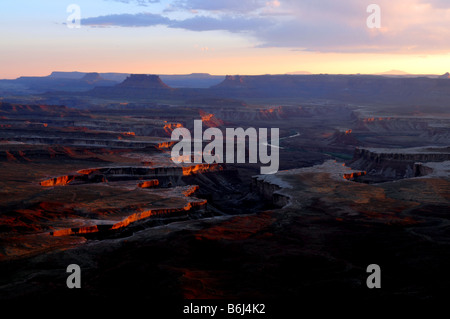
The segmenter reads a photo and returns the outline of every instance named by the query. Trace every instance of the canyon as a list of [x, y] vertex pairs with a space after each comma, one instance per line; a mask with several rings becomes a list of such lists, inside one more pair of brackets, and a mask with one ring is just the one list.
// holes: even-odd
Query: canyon
[[[354, 168], [363, 168], [369, 172], [368, 176], [362, 175], [366, 177], [358, 180], [368, 180], [372, 179], [378, 182], [382, 180], [394, 180], [421, 176], [425, 176], [433, 171], [431, 168], [425, 169], [428, 162], [450, 162], [450, 147], [420, 147], [418, 148], [390, 149], [362, 149], [356, 148], [353, 159], [347, 164]], [[446, 172], [441, 172], [442, 176], [446, 176]]]
[[[448, 226], [450, 201], [450, 118], [448, 110], [449, 78], [404, 78], [356, 75], [285, 75], [212, 77], [199, 74], [191, 77], [212, 85], [200, 87], [182, 87], [165, 83], [163, 76], [119, 74], [54, 73], [47, 79], [24, 79], [7, 85], [22, 85], [22, 95], [3, 94], [0, 105], [0, 301], [48, 300], [101, 300], [127, 302], [213, 298], [332, 300], [359, 302], [420, 302], [444, 298], [450, 281], [447, 258], [450, 235]], [[213, 128], [225, 133], [227, 128], [279, 128], [279, 172], [261, 175], [259, 163], [174, 163], [170, 152], [176, 144], [170, 137], [175, 128], [194, 129], [194, 120], [202, 120], [202, 131]], [[384, 288], [375, 293], [365, 288], [366, 266], [373, 263], [381, 264]], [[76, 295], [66, 288], [66, 266], [74, 263], [82, 268], [82, 288]], [[47, 92], [39, 91], [38, 83], [44, 85], [62, 84]], [[190, 77], [176, 77], [172, 79], [184, 82]], [[60, 78], [71, 75], [73, 82]]]

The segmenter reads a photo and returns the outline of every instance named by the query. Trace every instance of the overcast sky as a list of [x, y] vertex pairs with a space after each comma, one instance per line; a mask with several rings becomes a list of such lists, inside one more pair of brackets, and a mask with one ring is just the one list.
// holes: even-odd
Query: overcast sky
[[[182, 74], [196, 72], [207, 72], [213, 74], [277, 74], [299, 71], [308, 71], [314, 73], [376, 73], [394, 69], [416, 74], [442, 74], [450, 70], [450, 1], [446, 0], [183, 0], [77, 0], [65, 1], [1, 0], [0, 5], [0, 78], [13, 78], [23, 75], [47, 75], [52, 71], [83, 71], [169, 74]], [[366, 9], [372, 2], [381, 8], [381, 28], [367, 28], [367, 18], [373, 13]], [[66, 10], [71, 3], [80, 7], [81, 28], [68, 28], [67, 19], [71, 13]]]

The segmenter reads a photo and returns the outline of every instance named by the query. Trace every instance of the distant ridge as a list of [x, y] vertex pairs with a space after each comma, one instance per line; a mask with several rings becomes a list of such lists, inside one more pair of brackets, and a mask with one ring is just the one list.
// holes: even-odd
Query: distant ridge
[[123, 82], [116, 85], [115, 87], [120, 88], [127, 88], [148, 89], [170, 89], [170, 87], [163, 82], [158, 75], [135, 74], [132, 74], [126, 78]]
[[399, 70], [392, 70], [388, 71], [379, 73], [376, 73], [376, 75], [410, 75], [412, 74]]
[[48, 74], [48, 78], [53, 78], [62, 79], [60, 78], [67, 79], [80, 79], [88, 73], [76, 71], [71, 72], [61, 71], [53, 71], [49, 76]]
[[307, 71], [296, 71], [292, 72], [289, 72], [285, 74], [292, 75], [307, 75], [312, 74], [311, 72]]
[[105, 80], [100, 74], [96, 72], [91, 72], [93, 73], [88, 73], [81, 78], [81, 80], [85, 81], [91, 84], [101, 81], [103, 81]]
[[159, 99], [172, 99], [183, 94], [179, 90], [170, 87], [162, 81], [158, 75], [136, 74], [131, 74], [122, 82], [112, 87], [103, 87], [99, 86], [87, 92], [86, 95], [100, 97], [133, 99], [136, 98]]
[[[320, 74], [318, 75], [265, 75], [257, 76], [227, 75], [224, 81], [212, 87], [209, 92], [213, 95], [224, 98], [243, 99], [260, 98], [284, 98], [321, 99], [331, 99], [340, 101], [364, 103], [377, 103], [388, 101], [395, 103], [408, 104], [413, 102], [418, 104], [437, 105], [444, 103], [450, 98], [450, 81], [444, 84], [441, 79], [422, 76], [416, 77], [409, 76], [353, 75], [332, 75]], [[445, 78], [449, 77], [446, 73]]]
[[[217, 84], [223, 80], [224, 76], [218, 75], [212, 75], [208, 73], [193, 73], [189, 74], [157, 74], [164, 83], [173, 88], [180, 88], [184, 87], [195, 88], [207, 88], [213, 85]], [[80, 80], [86, 75], [92, 73], [98, 73], [96, 72], [84, 72], [74, 71], [70, 72], [58, 71], [53, 71], [48, 77], [41, 77], [42, 79], [46, 78], [59, 79], [75, 79]], [[132, 74], [129, 73], [118, 73], [110, 72], [108, 73], [98, 72], [102, 79], [113, 81], [118, 83], [122, 82]]]

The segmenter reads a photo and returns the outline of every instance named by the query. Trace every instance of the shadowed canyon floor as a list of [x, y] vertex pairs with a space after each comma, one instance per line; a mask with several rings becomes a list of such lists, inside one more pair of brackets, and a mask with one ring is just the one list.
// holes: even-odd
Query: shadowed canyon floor
[[[290, 202], [285, 208], [238, 216], [224, 216], [174, 222], [163, 226], [142, 228], [124, 237], [94, 241], [76, 248], [29, 259], [27, 266], [17, 260], [2, 265], [2, 273], [10, 273], [17, 282], [13, 285], [3, 284], [2, 289], [10, 298], [23, 296], [33, 298], [69, 298], [75, 294], [65, 288], [65, 265], [77, 261], [83, 269], [83, 289], [79, 296], [89, 298], [129, 297], [150, 300], [163, 297], [189, 298], [299, 298], [306, 295], [312, 298], [352, 297], [353, 302], [370, 300], [425, 301], [445, 296], [450, 277], [443, 269], [448, 269], [449, 221], [447, 213], [450, 201], [450, 180], [446, 178], [418, 178], [374, 185], [347, 181], [337, 174], [339, 163], [328, 162], [318, 167], [281, 172], [275, 177], [286, 186], [275, 191], [290, 198]], [[379, 292], [369, 291], [365, 285], [367, 265], [376, 262], [383, 268], [383, 289]]]

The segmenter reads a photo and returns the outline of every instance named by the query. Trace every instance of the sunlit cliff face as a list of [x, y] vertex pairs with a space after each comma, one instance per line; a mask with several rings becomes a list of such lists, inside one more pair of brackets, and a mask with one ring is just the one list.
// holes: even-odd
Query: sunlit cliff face
[[64, 175], [66, 176], [61, 176], [43, 181], [41, 182], [40, 183], [41, 186], [49, 187], [56, 186], [63, 186], [68, 184], [74, 180], [75, 178], [74, 176], [68, 175]]
[[158, 179], [154, 179], [154, 180], [145, 181], [138, 184], [138, 187], [143, 188], [148, 188], [152, 187], [157, 186], [159, 185], [159, 181]]
[[183, 175], [186, 176], [195, 174], [200, 173], [222, 170], [223, 168], [219, 165], [215, 163], [211, 164], [198, 164], [193, 166], [183, 167]]
[[198, 190], [199, 190], [199, 186], [198, 185], [194, 185], [190, 187], [185, 191], [182, 193], [187, 197], [188, 197], [192, 195]]
[[86, 169], [78, 170], [77, 173], [85, 175], [91, 174], [93, 172], [97, 170], [98, 169], [92, 168], [94, 169]]
[[97, 225], [92, 225], [94, 226], [88, 226], [76, 228], [68, 228], [66, 229], [58, 230], [51, 232], [51, 235], [58, 237], [61, 236], [65, 236], [77, 234], [85, 234], [98, 232], [99, 230]]
[[356, 172], [347, 174], [343, 174], [343, 178], [347, 180], [350, 180], [357, 177], [366, 175], [367, 174], [364, 170], [363, 172]]
[[[65, 175], [57, 177], [50, 178], [46, 180], [40, 182], [40, 185], [45, 187], [62, 186], [68, 185], [74, 181], [78, 181], [85, 182], [84, 175], [89, 175], [100, 169], [86, 169], [78, 170], [77, 174], [69, 175]], [[168, 167], [167, 170], [173, 170], [178, 174], [182, 173], [183, 176], [223, 170], [222, 166], [216, 163], [210, 164], [198, 164], [190, 166], [180, 167]], [[156, 186], [160, 185], [158, 179], [153, 179], [151, 180], [143, 182], [137, 186], [143, 188]], [[101, 182], [107, 182], [106, 176], [103, 176]], [[95, 182], [99, 182], [98, 180]]]
[[160, 150], [163, 150], [171, 148], [175, 143], [176, 145], [176, 142], [175, 141], [171, 141], [169, 142], [162, 142], [157, 144], [156, 148]]
[[373, 117], [371, 118], [367, 118], [363, 120], [365, 124], [366, 123], [367, 123], [379, 121], [387, 121], [393, 119], [390, 117], [384, 117], [386, 118], [381, 117], [377, 118]]
[[259, 111], [260, 115], [264, 118], [270, 118], [274, 116], [281, 115], [282, 115], [283, 111], [283, 110], [282, 106], [278, 106], [280, 107], [266, 109], [260, 110]]
[[157, 215], [163, 215], [175, 213], [179, 212], [188, 211], [195, 207], [203, 206], [207, 204], [207, 200], [201, 200], [203, 201], [191, 202], [187, 203], [184, 207], [178, 208], [168, 208], [162, 209], [148, 210], [130, 215], [125, 219], [119, 222], [112, 225], [111, 229], [117, 229], [121, 228], [126, 227], [131, 224], [131, 223]]
[[[183, 206], [170, 208], [141, 209], [137, 212], [130, 215], [121, 221], [109, 224], [95, 225], [69, 228], [52, 231], [50, 234], [57, 237], [62, 236], [76, 235], [94, 233], [104, 230], [114, 230], [126, 227], [133, 223], [153, 216], [173, 214], [186, 212], [199, 207], [203, 207], [207, 204], [207, 200], [199, 200], [194, 198]], [[188, 197], [194, 194], [200, 187], [196, 185], [192, 185], [186, 190], [182, 192], [184, 196]]]
[[130, 137], [134, 137], [135, 135], [135, 133], [133, 132], [123, 132], [118, 136], [118, 140], [122, 140], [123, 138]]
[[164, 125], [164, 131], [170, 136], [173, 130], [177, 128], [181, 128], [184, 126], [180, 123], [168, 123]]
[[203, 123], [202, 124], [208, 127], [218, 127], [224, 125], [224, 122], [220, 119], [216, 118], [214, 114], [208, 113], [202, 110], [200, 110], [199, 113], [201, 117], [201, 119]]

